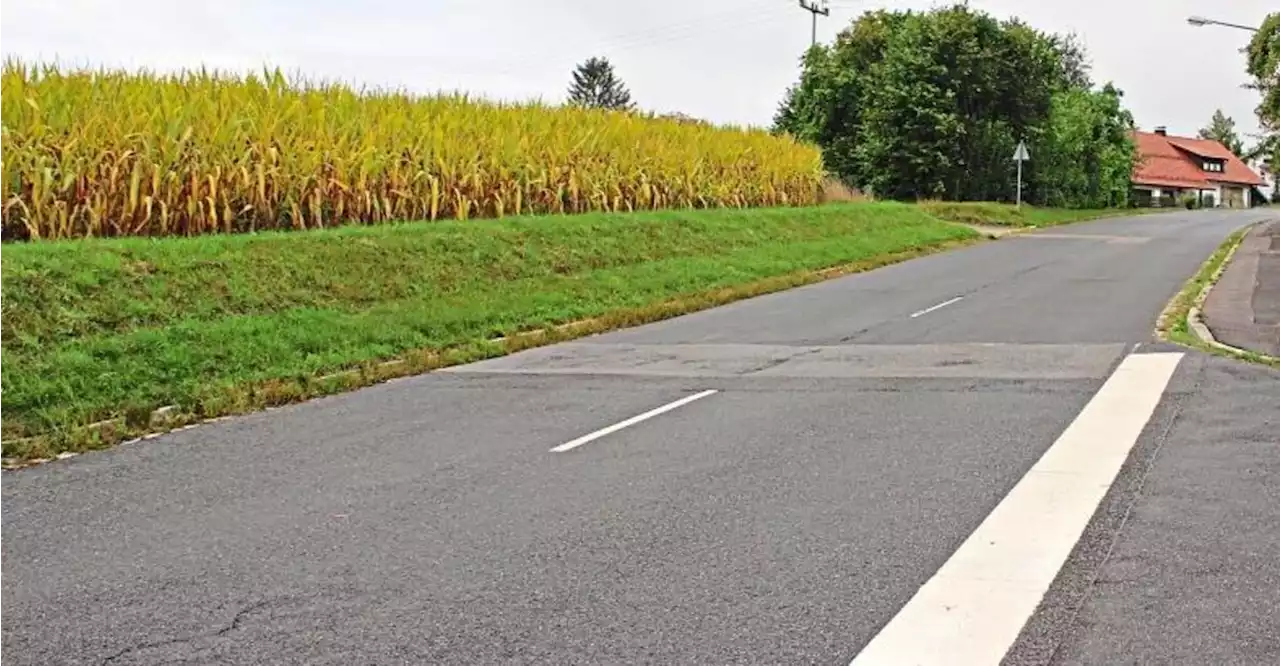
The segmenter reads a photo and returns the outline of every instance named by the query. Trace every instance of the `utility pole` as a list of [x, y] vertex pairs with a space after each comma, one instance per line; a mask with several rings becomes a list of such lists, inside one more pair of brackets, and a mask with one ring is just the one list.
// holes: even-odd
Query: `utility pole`
[[816, 21], [818, 15], [829, 16], [830, 11], [828, 4], [828, 0], [816, 0], [806, 3], [805, 0], [799, 0], [799, 6], [804, 9], [810, 12], [812, 16], [811, 39], [811, 47], [816, 45]]

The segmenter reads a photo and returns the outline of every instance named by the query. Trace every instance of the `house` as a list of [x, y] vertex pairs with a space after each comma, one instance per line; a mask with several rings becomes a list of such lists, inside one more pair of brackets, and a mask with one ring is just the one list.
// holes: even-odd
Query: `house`
[[1187, 196], [1195, 197], [1202, 205], [1247, 208], [1259, 202], [1255, 191], [1265, 186], [1263, 179], [1223, 145], [1215, 140], [1169, 136], [1165, 127], [1157, 127], [1153, 133], [1134, 132], [1139, 159], [1132, 178], [1136, 202], [1138, 206], [1177, 205]]
[[1252, 170], [1259, 174], [1264, 182], [1264, 184], [1258, 188], [1258, 193], [1264, 199], [1273, 203], [1280, 203], [1280, 199], [1277, 199], [1277, 193], [1280, 193], [1280, 181], [1280, 174], [1277, 174], [1271, 167], [1270, 161], [1264, 158], [1260, 158], [1248, 164]]

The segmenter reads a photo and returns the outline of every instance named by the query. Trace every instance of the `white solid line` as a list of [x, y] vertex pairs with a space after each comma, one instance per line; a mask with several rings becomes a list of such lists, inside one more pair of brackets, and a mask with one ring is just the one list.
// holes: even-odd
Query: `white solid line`
[[963, 299], [963, 296], [959, 296], [916, 312], [910, 315], [911, 318], [915, 318], [955, 303]]
[[594, 440], [622, 429], [716, 393], [718, 390], [706, 390], [693, 395], [688, 396], [588, 434], [550, 449], [551, 452], [560, 453], [568, 451]]
[[1182, 352], [1128, 355], [1071, 424], [959, 548], [852, 661], [850, 666], [997, 666], [1031, 616], [1079, 538], [1154, 411], [1182, 357]]

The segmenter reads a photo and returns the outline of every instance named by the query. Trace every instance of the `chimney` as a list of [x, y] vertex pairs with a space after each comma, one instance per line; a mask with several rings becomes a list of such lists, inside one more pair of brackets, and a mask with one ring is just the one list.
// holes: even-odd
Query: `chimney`
[[1154, 128], [1154, 133], [1161, 136], [1167, 136], [1167, 130], [1166, 126], [1161, 125]]

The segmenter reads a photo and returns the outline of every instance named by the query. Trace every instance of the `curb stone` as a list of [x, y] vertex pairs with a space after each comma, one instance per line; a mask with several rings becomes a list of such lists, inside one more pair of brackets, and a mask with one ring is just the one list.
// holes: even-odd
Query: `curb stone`
[[1248, 226], [1246, 230], [1232, 246], [1222, 261], [1194, 299], [1186, 317], [1189, 330], [1203, 343], [1236, 356], [1256, 357], [1271, 361], [1280, 361], [1279, 357], [1240, 348], [1218, 341], [1203, 320], [1201, 309], [1209, 294], [1217, 284], [1246, 238], [1259, 223], [1255, 223]]
[[171, 421], [176, 415], [177, 405], [172, 405], [163, 406], [152, 411], [149, 418], [149, 423], [151, 427], [159, 427]]

